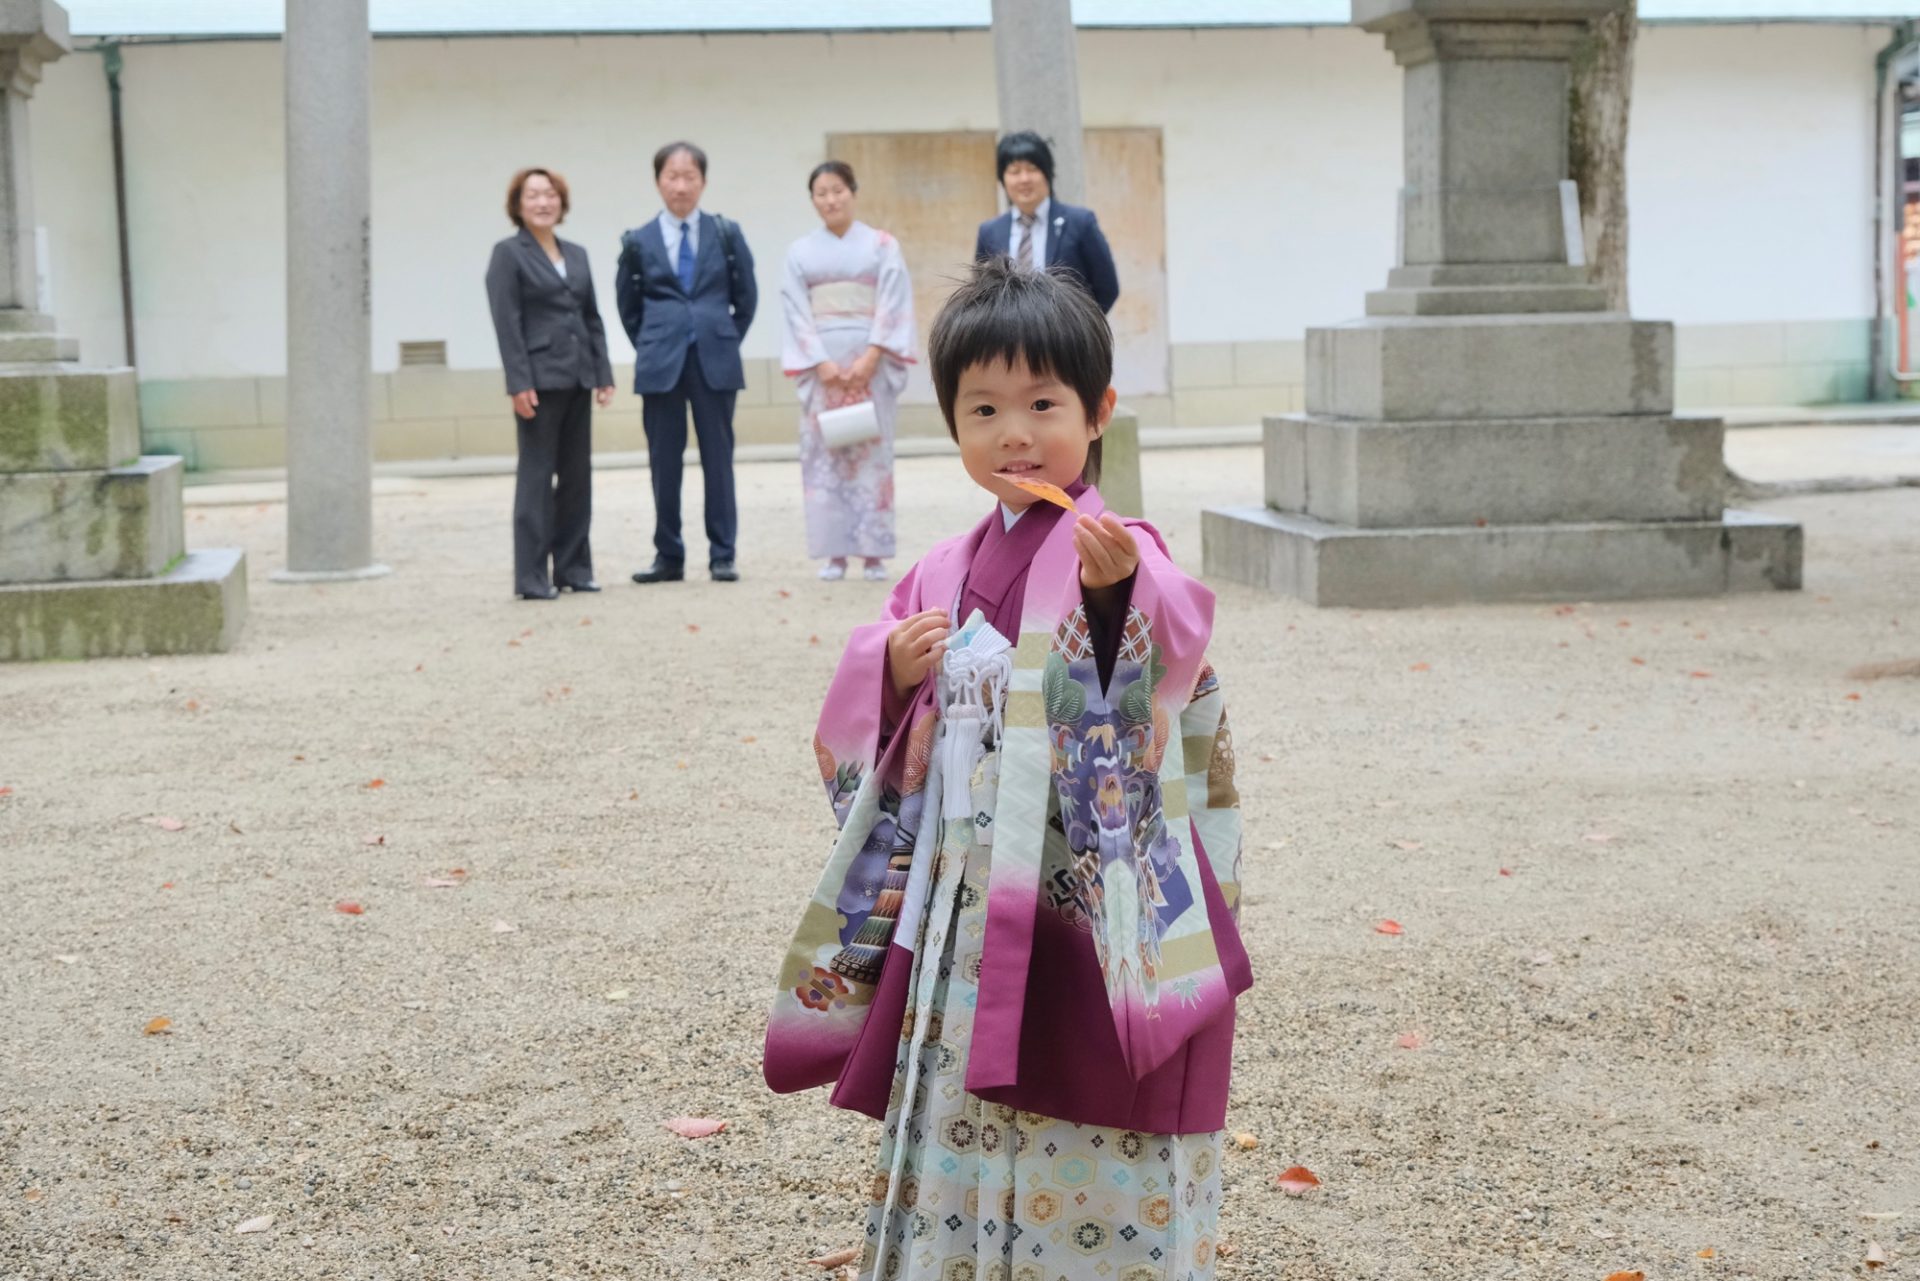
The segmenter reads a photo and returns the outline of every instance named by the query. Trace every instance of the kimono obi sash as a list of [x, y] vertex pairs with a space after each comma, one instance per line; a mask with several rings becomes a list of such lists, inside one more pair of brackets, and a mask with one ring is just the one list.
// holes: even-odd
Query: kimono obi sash
[[809, 297], [812, 314], [817, 319], [858, 317], [863, 319], [872, 317], [876, 309], [876, 287], [872, 280], [842, 280], [825, 282], [809, 286]]

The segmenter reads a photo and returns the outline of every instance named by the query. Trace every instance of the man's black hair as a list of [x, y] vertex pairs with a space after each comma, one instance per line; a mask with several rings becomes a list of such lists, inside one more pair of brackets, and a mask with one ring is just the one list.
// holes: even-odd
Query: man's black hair
[[702, 148], [690, 142], [682, 140], [668, 143], [655, 153], [653, 160], [653, 170], [657, 182], [666, 165], [676, 153], [686, 152], [699, 171], [703, 179], [708, 175], [708, 157]]
[[1054, 159], [1047, 141], [1034, 131], [1019, 131], [1002, 137], [997, 144], [996, 153], [997, 176], [1003, 183], [1006, 171], [1013, 163], [1024, 161], [1034, 165], [1042, 172], [1051, 190], [1055, 173]]
[[[1004, 254], [976, 263], [942, 307], [933, 324], [927, 351], [936, 395], [951, 436], [957, 440], [955, 405], [960, 379], [967, 370], [982, 364], [1022, 365], [1037, 374], [1064, 382], [1077, 393], [1089, 424], [1095, 423], [1112, 375], [1112, 333], [1105, 315], [1084, 288], [1059, 267], [1039, 273], [1018, 267]], [[1091, 441], [1082, 479], [1091, 484], [1099, 480], [1102, 440]]]

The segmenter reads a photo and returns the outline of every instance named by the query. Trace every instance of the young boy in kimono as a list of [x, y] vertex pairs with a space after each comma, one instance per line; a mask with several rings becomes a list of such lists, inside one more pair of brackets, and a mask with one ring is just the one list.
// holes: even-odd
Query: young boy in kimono
[[1220, 1136], [1229, 1084], [1235, 998], [1252, 980], [1237, 928], [1240, 833], [1231, 744], [1218, 682], [1205, 659], [1214, 598], [1174, 566], [1153, 526], [1106, 512], [1096, 488], [1101, 439], [1113, 412], [1111, 329], [1097, 306], [1069, 277], [1021, 270], [1002, 257], [976, 265], [936, 319], [928, 350], [937, 396], [967, 475], [992, 501], [978, 526], [933, 548], [897, 585], [880, 620], [853, 633], [829, 692], [814, 747], [842, 831], [784, 962], [766, 1041], [765, 1077], [779, 1092], [836, 1082], [831, 1101], [884, 1122], [865, 1233], [861, 1279], [1201, 1281], [1212, 1276], [1220, 1206]]

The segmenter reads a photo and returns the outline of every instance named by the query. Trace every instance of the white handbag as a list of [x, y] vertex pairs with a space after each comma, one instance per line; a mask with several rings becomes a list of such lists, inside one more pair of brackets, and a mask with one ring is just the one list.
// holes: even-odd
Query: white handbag
[[866, 401], [819, 413], [817, 420], [823, 442], [829, 449], [844, 449], [860, 444], [880, 440], [881, 430], [873, 401]]

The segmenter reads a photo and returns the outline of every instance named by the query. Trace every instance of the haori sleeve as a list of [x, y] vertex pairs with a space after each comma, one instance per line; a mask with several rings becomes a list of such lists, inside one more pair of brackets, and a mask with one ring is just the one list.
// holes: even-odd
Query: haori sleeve
[[844, 817], [843, 805], [865, 775], [873, 769], [908, 706], [893, 694], [887, 664], [887, 639], [898, 622], [922, 608], [918, 586], [920, 566], [916, 565], [896, 583], [878, 620], [853, 629], [828, 690], [815, 735], [816, 756], [837, 817]]
[[879, 266], [876, 283], [874, 319], [868, 345], [881, 347], [901, 363], [914, 363], [916, 359], [916, 326], [911, 280], [898, 242], [892, 235], [882, 232], [879, 236]]
[[811, 369], [829, 358], [814, 322], [808, 285], [799, 260], [799, 244], [787, 253], [782, 279], [781, 298], [785, 324], [785, 334], [782, 351], [782, 368], [787, 375], [795, 375]]

